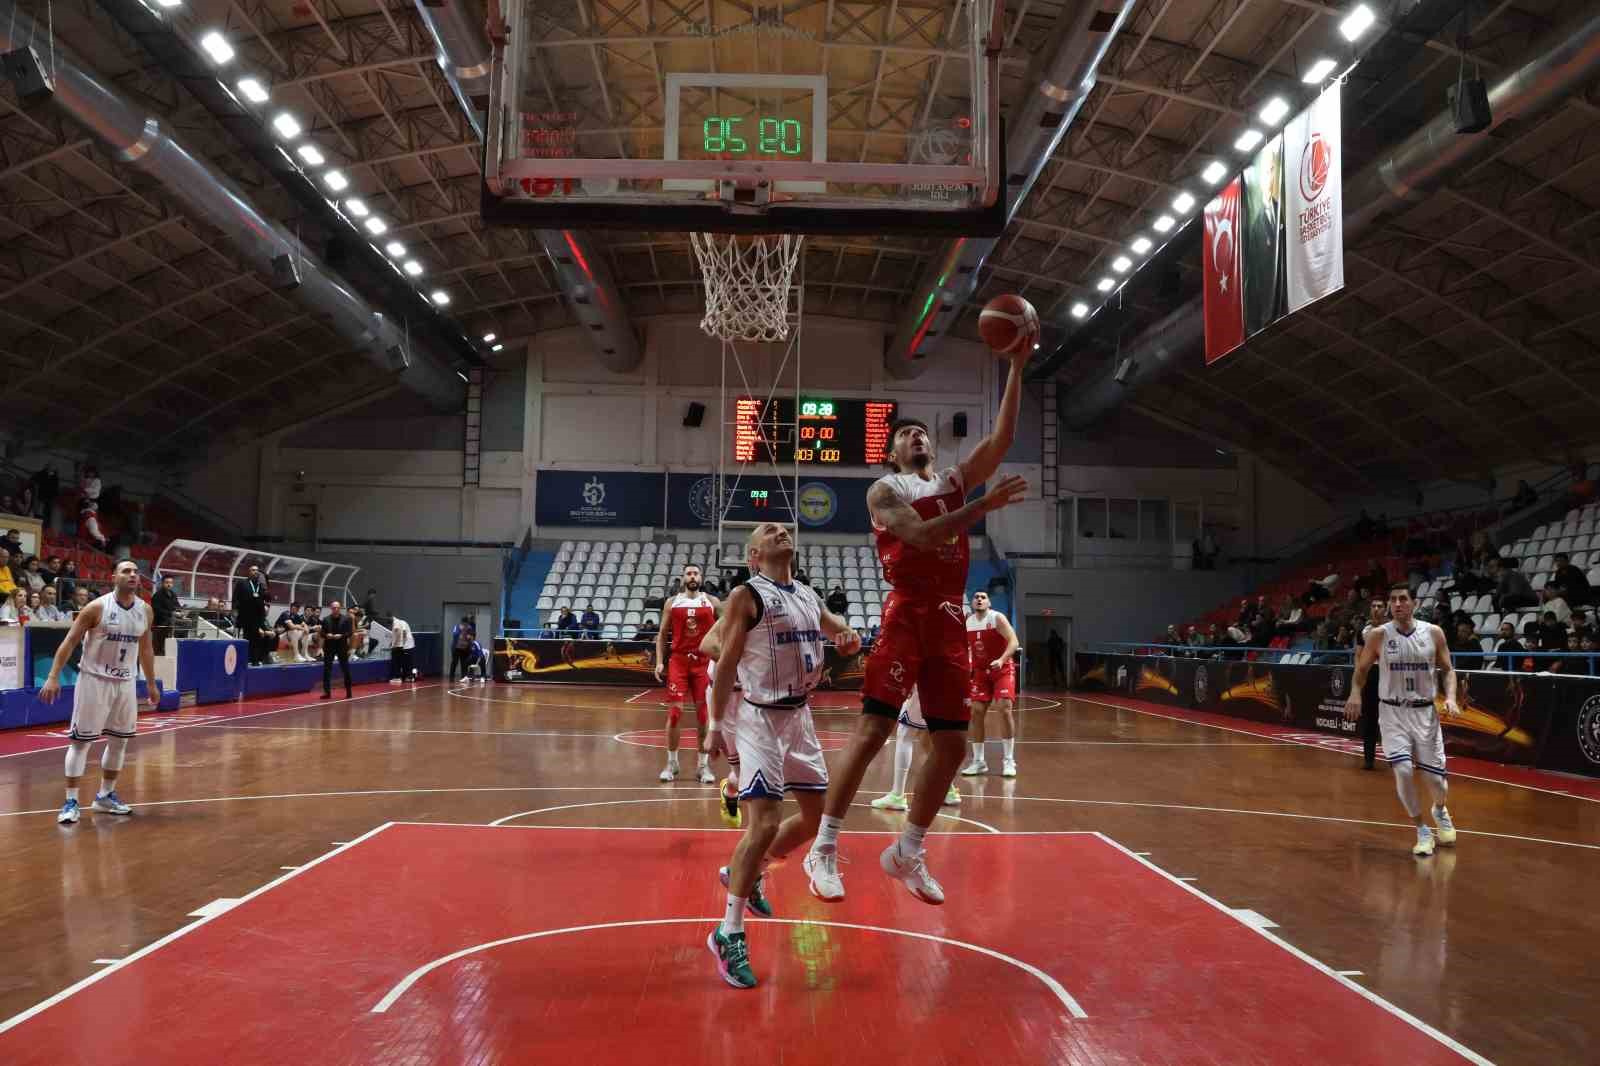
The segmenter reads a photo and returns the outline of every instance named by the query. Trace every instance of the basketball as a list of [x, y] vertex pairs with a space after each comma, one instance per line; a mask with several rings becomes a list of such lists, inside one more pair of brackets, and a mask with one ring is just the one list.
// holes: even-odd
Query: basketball
[[979, 316], [979, 330], [984, 341], [995, 352], [1004, 355], [1015, 354], [1031, 347], [1040, 332], [1037, 312], [1027, 300], [1015, 294], [1005, 294], [994, 298], [985, 305]]

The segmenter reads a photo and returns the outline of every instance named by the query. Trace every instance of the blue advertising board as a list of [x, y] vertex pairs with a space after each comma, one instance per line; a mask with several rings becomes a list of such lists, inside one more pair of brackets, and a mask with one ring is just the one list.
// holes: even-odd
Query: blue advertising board
[[662, 518], [665, 475], [657, 473], [592, 471], [537, 471], [535, 521], [542, 526], [638, 527], [660, 525]]

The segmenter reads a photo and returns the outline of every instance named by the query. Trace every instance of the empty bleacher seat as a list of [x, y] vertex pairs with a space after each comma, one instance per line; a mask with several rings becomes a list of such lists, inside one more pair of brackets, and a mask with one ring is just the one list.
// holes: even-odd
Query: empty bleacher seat
[[1497, 633], [1501, 622], [1501, 616], [1497, 613], [1491, 613], [1486, 616], [1478, 627], [1479, 631], [1492, 634]]
[[549, 595], [542, 595], [538, 600], [536, 604], [536, 611], [543, 612], [553, 610], [555, 606], [554, 597]]
[[641, 612], [635, 609], [627, 611], [623, 617], [623, 624], [626, 626], [637, 626], [642, 624]]
[[1531, 580], [1532, 587], [1536, 592], [1542, 590], [1546, 585], [1551, 575], [1547, 572], [1535, 573]]

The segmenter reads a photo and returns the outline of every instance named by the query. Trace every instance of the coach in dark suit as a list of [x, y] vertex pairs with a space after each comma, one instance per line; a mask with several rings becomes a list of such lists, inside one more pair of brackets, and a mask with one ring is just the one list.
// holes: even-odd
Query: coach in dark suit
[[267, 648], [261, 632], [265, 628], [269, 600], [265, 582], [262, 578], [259, 566], [251, 565], [247, 577], [237, 580], [233, 592], [232, 604], [239, 632], [249, 643], [249, 664], [262, 665]]
[[353, 631], [352, 617], [343, 612], [340, 601], [332, 601], [329, 606], [329, 614], [320, 621], [324, 667], [324, 689], [321, 699], [331, 698], [332, 663], [337, 659], [342, 671], [347, 699], [353, 695], [348, 662]]

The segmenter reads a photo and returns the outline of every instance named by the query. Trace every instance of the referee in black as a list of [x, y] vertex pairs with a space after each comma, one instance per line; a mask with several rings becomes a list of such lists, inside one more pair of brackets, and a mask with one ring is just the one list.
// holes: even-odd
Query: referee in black
[[353, 631], [352, 618], [343, 612], [340, 601], [332, 601], [329, 606], [329, 613], [321, 622], [324, 667], [322, 700], [331, 698], [331, 687], [333, 663], [336, 657], [343, 673], [346, 698], [353, 696], [348, 662]]
[[[1363, 688], [1362, 707], [1359, 728], [1362, 740], [1365, 770], [1375, 770], [1375, 755], [1379, 734], [1378, 668], [1369, 669]], [[1381, 627], [1389, 620], [1386, 600], [1374, 596], [1369, 605], [1369, 620], [1362, 628], [1357, 639], [1356, 648], [1358, 653], [1371, 629]]]

